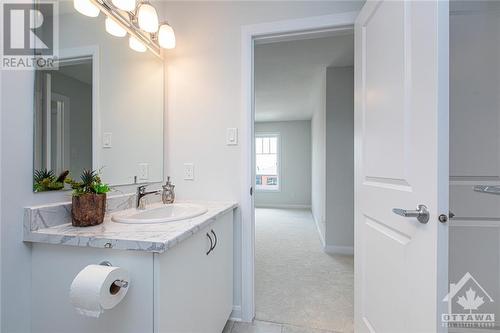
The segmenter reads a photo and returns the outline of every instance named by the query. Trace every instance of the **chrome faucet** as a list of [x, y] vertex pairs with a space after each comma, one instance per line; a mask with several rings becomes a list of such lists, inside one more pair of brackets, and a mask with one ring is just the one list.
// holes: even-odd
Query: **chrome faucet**
[[142, 185], [138, 187], [137, 186], [136, 197], [136, 208], [140, 210], [142, 210], [146, 209], [146, 205], [145, 200], [143, 200], [145, 196], [152, 194], [160, 194], [162, 190], [158, 190], [146, 192], [146, 185]]
[[161, 187], [163, 188], [162, 195], [162, 200], [164, 204], [170, 204], [174, 203], [175, 199], [175, 193], [174, 191], [175, 185], [171, 183], [170, 178], [168, 175], [166, 184]]

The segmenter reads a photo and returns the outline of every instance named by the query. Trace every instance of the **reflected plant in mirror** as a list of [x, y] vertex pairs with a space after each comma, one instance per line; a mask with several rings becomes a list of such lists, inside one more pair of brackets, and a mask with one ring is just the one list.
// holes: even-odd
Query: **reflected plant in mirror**
[[35, 170], [34, 175], [34, 189], [33, 187], [34, 192], [52, 191], [56, 190], [60, 190], [64, 189], [66, 183], [68, 178], [69, 171], [67, 170], [63, 172], [56, 178], [52, 170], [43, 169], [41, 170]]

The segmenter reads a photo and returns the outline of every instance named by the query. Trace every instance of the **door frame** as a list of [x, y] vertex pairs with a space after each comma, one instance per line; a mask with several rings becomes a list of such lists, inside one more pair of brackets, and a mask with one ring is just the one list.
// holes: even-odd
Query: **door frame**
[[359, 11], [279, 21], [242, 26], [241, 35], [241, 52], [242, 106], [243, 114], [241, 126], [241, 156], [243, 175], [241, 182], [240, 210], [241, 214], [241, 254], [239, 262], [241, 266], [241, 305], [235, 304], [231, 318], [247, 322], [252, 321], [255, 315], [255, 299], [254, 283], [255, 261], [255, 232], [254, 203], [253, 196], [249, 194], [251, 188], [255, 189], [255, 171], [253, 167], [253, 157], [254, 145], [253, 140], [255, 131], [254, 124], [254, 41], [260, 39], [293, 37], [298, 39], [309, 34], [319, 34], [323, 31], [335, 30], [346, 28], [353, 29]]

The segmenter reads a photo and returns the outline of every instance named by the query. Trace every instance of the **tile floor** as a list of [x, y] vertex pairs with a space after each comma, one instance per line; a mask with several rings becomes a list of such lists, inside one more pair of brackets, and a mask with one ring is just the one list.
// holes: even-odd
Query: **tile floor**
[[341, 333], [339, 332], [317, 329], [302, 327], [295, 326], [284, 324], [280, 324], [256, 320], [252, 323], [245, 323], [229, 321], [224, 329], [223, 333]]

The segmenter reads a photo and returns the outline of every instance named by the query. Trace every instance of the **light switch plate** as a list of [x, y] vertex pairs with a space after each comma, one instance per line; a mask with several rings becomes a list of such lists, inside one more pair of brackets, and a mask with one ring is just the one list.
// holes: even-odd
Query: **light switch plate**
[[139, 179], [143, 180], [147, 180], [149, 177], [149, 164], [147, 163], [139, 163]]
[[112, 146], [112, 133], [110, 132], [105, 132], [104, 134], [103, 132], [102, 143], [102, 147], [105, 148], [111, 148]]
[[229, 145], [238, 145], [238, 129], [236, 128], [227, 128], [226, 139], [226, 144]]
[[194, 180], [194, 164], [192, 163], [184, 163], [184, 180]]

